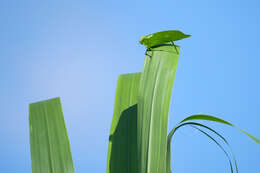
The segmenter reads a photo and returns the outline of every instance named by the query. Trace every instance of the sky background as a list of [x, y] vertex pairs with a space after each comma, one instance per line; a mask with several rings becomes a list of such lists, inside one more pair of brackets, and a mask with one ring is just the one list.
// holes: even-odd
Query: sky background
[[[163, 30], [177, 29], [193, 36], [177, 43], [181, 47], [180, 56], [173, 90], [173, 94], [170, 111], [170, 128], [190, 114], [203, 113], [214, 115], [229, 121], [260, 138], [260, 117], [259, 113], [260, 103], [260, 77], [260, 54], [259, 49], [260, 31], [260, 2], [256, 0], [243, 1], [239, 0], [204, 0], [190, 1], [186, 0], [146, 1], [133, 0], [129, 1], [103, 1], [99, 0], [91, 1], [81, 0], [75, 1], [47, 0], [43, 1], [27, 0], [0, 0], [0, 105], [1, 110], [0, 119], [0, 172], [11, 173], [26, 173], [31, 172], [30, 157], [28, 111], [28, 104], [34, 102], [60, 96], [71, 146], [75, 169], [77, 173], [90, 172], [105, 173], [107, 156], [108, 138], [113, 111], [117, 77], [121, 74], [141, 71], [143, 67], [145, 47], [138, 43], [139, 38], [144, 35]], [[196, 131], [188, 127], [177, 131], [173, 141], [173, 171], [177, 173], [210, 173], [229, 172], [228, 162], [223, 152], [212, 142]], [[226, 136], [236, 156], [240, 172], [249, 173], [259, 172], [260, 152], [260, 146], [238, 131], [233, 128], [214, 123], [207, 123]]]

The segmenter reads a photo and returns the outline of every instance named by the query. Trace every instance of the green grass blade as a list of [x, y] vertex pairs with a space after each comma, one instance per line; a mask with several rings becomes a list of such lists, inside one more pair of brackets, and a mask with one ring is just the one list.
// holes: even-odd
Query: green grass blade
[[152, 48], [149, 56], [146, 56], [144, 65], [140, 81], [138, 103], [138, 116], [137, 127], [138, 153], [139, 173], [166, 173], [166, 153], [167, 143], [168, 121], [168, 115], [171, 95], [173, 83], [177, 66], [177, 63], [179, 55], [176, 51], [175, 46], [161, 46], [156, 48]]
[[202, 124], [198, 123], [192, 123], [198, 126], [204, 127], [205, 128], [216, 134], [218, 136], [224, 141], [230, 150], [235, 164], [236, 170], [237, 173], [238, 173], [238, 168], [236, 159], [232, 149], [230, 145], [226, 139], [220, 134], [211, 128]]
[[231, 159], [228, 154], [226, 150], [222, 147], [223, 146], [219, 144], [221, 143], [219, 143], [210, 135], [204, 131], [199, 128], [195, 126], [191, 126], [194, 128], [200, 131], [201, 132], [217, 144], [217, 147], [218, 145], [225, 154], [229, 161], [230, 169], [231, 169], [231, 173], [233, 173], [233, 168]]
[[61, 104], [59, 98], [55, 98], [49, 100], [33, 103], [29, 105], [29, 112], [30, 134], [31, 162], [32, 168], [32, 173], [74, 173], [74, 168], [70, 148], [69, 141], [65, 125]]
[[[252, 135], [248, 133], [234, 125], [229, 122], [217, 117], [209, 115], [201, 114], [195, 114], [197, 115], [192, 115], [188, 117], [181, 121], [178, 125], [179, 125], [185, 122], [193, 120], [203, 120], [212, 121], [224, 124], [237, 128], [237, 129], [245, 134], [257, 143], [260, 144], [260, 140], [255, 137]], [[167, 154], [167, 173], [170, 173], [170, 140], [174, 131], [174, 128], [169, 134], [168, 138], [168, 142], [167, 147], [168, 147]], [[236, 168], [237, 170], [237, 166], [236, 161], [235, 159]], [[232, 153], [234, 156], [233, 152]]]
[[234, 163], [236, 168], [236, 172], [238, 173], [238, 168], [236, 159], [234, 154], [230, 146], [230, 145], [224, 137], [220, 134], [211, 128], [205, 125], [199, 123], [193, 122], [188, 122], [184, 123], [180, 123], [171, 130], [168, 136], [167, 143], [167, 173], [171, 173], [171, 165], [170, 167], [171, 159], [171, 141], [173, 136], [177, 129], [178, 129], [183, 126], [187, 125], [191, 125], [193, 127], [197, 129], [208, 137], [216, 143], [222, 150], [228, 158], [231, 170], [232, 173], [233, 171], [233, 169], [230, 157], [229, 156], [223, 147], [210, 135], [204, 131], [197, 127], [195, 126], [199, 126], [207, 129], [214, 133], [223, 140], [226, 145], [227, 145], [231, 152]]
[[213, 121], [224, 124], [237, 128], [238, 130], [245, 134], [253, 140], [259, 144], [260, 144], [260, 140], [255, 137], [252, 135], [248, 133], [234, 125], [224, 120], [217, 117], [216, 117], [209, 115], [202, 114], [198, 114], [196, 115], [192, 115], [186, 118], [179, 123], [185, 122], [191, 120], [202, 120]]
[[138, 169], [137, 168], [138, 164], [137, 163], [137, 104], [138, 90], [141, 73], [135, 73], [131, 74], [126, 74], [120, 75], [117, 84], [116, 95], [113, 118], [110, 131], [108, 151], [107, 166], [107, 173], [137, 173]]

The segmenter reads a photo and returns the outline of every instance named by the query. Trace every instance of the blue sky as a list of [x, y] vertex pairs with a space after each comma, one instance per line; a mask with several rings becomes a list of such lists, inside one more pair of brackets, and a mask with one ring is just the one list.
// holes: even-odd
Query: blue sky
[[[259, 114], [260, 82], [260, 54], [259, 49], [260, 31], [260, 3], [256, 0], [241, 1], [219, 0], [178, 1], [174, 0], [164, 1], [103, 1], [99, 0], [93, 1], [35, 1], [1, 0], [0, 5], [0, 97], [1, 112], [0, 119], [0, 164], [1, 172], [15, 173], [20, 172], [31, 172], [28, 121], [28, 103], [60, 96], [62, 101], [64, 115], [68, 131], [75, 168], [77, 173], [90, 172], [105, 172], [107, 155], [108, 137], [112, 117], [117, 77], [122, 73], [138, 72], [142, 70], [145, 48], [138, 43], [139, 38], [144, 35], [163, 30], [177, 29], [193, 36], [177, 43], [181, 46], [181, 53], [175, 80], [170, 115], [170, 128], [188, 115], [198, 113], [205, 113], [217, 116], [232, 122], [243, 129], [260, 138], [260, 118]], [[221, 150], [206, 138], [190, 128], [184, 128], [177, 133], [173, 141], [173, 166], [174, 172], [183, 173], [191, 172], [210, 173], [229, 172], [228, 162]], [[244, 135], [232, 128], [214, 123], [210, 123], [229, 140], [233, 150], [236, 155], [240, 172], [258, 172], [260, 150], [259, 146]]]

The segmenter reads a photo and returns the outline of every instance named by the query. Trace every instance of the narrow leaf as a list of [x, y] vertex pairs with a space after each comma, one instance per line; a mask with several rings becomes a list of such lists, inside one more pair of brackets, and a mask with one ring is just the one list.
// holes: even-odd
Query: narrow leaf
[[131, 74], [124, 74], [119, 76], [117, 84], [116, 95], [113, 118], [110, 131], [108, 151], [107, 166], [107, 173], [137, 173], [137, 138], [137, 103], [138, 89], [140, 78], [141, 73], [135, 73]]
[[187, 122], [185, 123], [180, 123], [171, 130], [168, 136], [167, 143], [167, 173], [171, 173], [171, 164], [170, 166], [171, 160], [171, 141], [173, 136], [177, 129], [178, 129], [183, 126], [187, 125], [191, 125], [193, 127], [197, 129], [208, 137], [216, 143], [223, 151], [228, 158], [229, 159], [229, 163], [231, 168], [231, 172], [233, 172], [233, 169], [230, 157], [229, 156], [223, 147], [210, 135], [204, 131], [197, 127], [195, 126], [199, 126], [207, 129], [214, 133], [224, 141], [229, 148], [231, 152], [235, 164], [236, 170], [237, 173], [238, 173], [238, 171], [237, 162], [234, 154], [230, 146], [230, 145], [224, 137], [217, 132], [211, 128], [205, 125], [199, 123], [191, 122]]
[[233, 173], [233, 168], [231, 159], [228, 154], [226, 150], [222, 147], [223, 146], [219, 144], [221, 143], [219, 143], [210, 135], [204, 131], [199, 128], [195, 126], [191, 126], [194, 128], [200, 131], [201, 132], [217, 144], [217, 147], [218, 145], [225, 154], [229, 161], [230, 169], [231, 169], [231, 173]]
[[29, 105], [29, 112], [30, 134], [31, 162], [32, 168], [32, 173], [74, 173], [74, 168], [70, 148], [69, 141], [66, 129], [62, 111], [61, 103], [59, 98], [55, 98], [49, 100], [33, 103]]
[[245, 134], [253, 140], [259, 144], [260, 144], [260, 140], [248, 133], [234, 125], [224, 120], [217, 117], [216, 117], [209, 115], [202, 114], [198, 114], [196, 115], [192, 115], [186, 118], [179, 123], [185, 122], [191, 120], [205, 120], [218, 122], [224, 124], [237, 128], [237, 129]]

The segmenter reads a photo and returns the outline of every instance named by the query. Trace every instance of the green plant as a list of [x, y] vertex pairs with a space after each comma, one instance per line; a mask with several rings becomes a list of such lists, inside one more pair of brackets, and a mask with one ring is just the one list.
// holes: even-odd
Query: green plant
[[[195, 120], [213, 121], [235, 127], [259, 144], [260, 140], [228, 122], [216, 117], [202, 114], [189, 116], [178, 124], [168, 133], [168, 117], [171, 94], [180, 50], [179, 46], [175, 45], [174, 41], [189, 37], [190, 36], [178, 31], [173, 30], [155, 33], [141, 38], [140, 43], [145, 45], [147, 48], [144, 66], [141, 73], [125, 74], [119, 76], [117, 84], [114, 113], [109, 136], [108, 154], [107, 161], [107, 173], [171, 173], [170, 163], [171, 155], [171, 140], [177, 129], [188, 125], [198, 130], [216, 143], [224, 152], [228, 158], [231, 172], [238, 171], [236, 160], [232, 151], [231, 157], [218, 141], [207, 132], [208, 131], [215, 134], [229, 146], [227, 140], [217, 132], [211, 128], [198, 122], [192, 122]], [[30, 124], [30, 136], [32, 167], [32, 173], [74, 173], [74, 169], [66, 130], [59, 97], [45, 101], [30, 104], [29, 110]], [[232, 161], [236, 165], [233, 169]]]
[[[202, 124], [191, 122], [191, 120], [202, 120], [213, 121], [236, 127], [229, 123], [219, 118], [208, 115], [194, 115], [187, 118], [174, 127], [167, 137], [168, 127], [168, 114], [172, 88], [179, 55], [179, 47], [172, 42], [174, 41], [189, 37], [190, 36], [178, 31], [164, 31], [141, 37], [140, 43], [145, 45], [147, 48], [144, 66], [141, 74], [138, 74], [138, 79], [140, 75], [140, 81], [138, 81], [134, 74], [126, 74], [119, 77], [117, 89], [114, 113], [113, 120], [110, 133], [107, 166], [107, 173], [167, 173], [171, 172], [170, 164], [171, 154], [171, 139], [175, 131], [179, 128], [185, 125], [191, 125], [207, 136], [223, 149], [219, 143], [207, 133], [196, 126], [205, 128], [215, 133], [228, 145], [226, 139], [214, 130]], [[260, 141], [251, 135], [240, 129], [241, 131], [260, 144]], [[231, 162], [231, 158], [227, 155], [229, 159], [231, 168], [231, 172], [233, 172], [233, 167]], [[237, 164], [234, 156], [232, 152], [232, 154], [237, 172]], [[123, 102], [127, 102], [122, 106]], [[121, 137], [113, 137], [115, 136], [123, 136]], [[136, 86], [133, 88], [130, 86]]]

